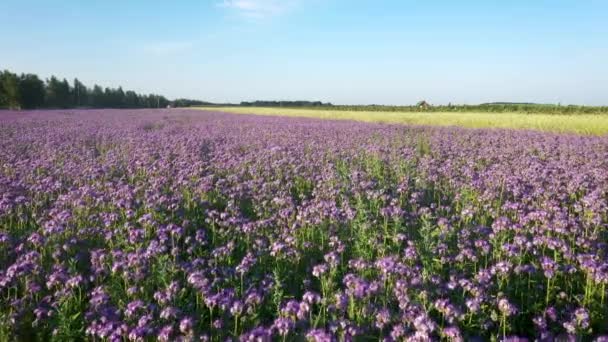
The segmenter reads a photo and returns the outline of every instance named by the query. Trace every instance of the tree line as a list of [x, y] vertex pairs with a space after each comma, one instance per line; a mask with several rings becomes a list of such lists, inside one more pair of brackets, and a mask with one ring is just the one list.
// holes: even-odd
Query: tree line
[[472, 105], [456, 105], [452, 104], [444, 105], [431, 105], [425, 101], [421, 101], [414, 105], [402, 105], [398, 106], [370, 104], [372, 105], [335, 105], [318, 101], [253, 101], [251, 102], [241, 102], [238, 106], [251, 107], [272, 107], [301, 108], [349, 111], [407, 112], [467, 112], [526, 113], [559, 114], [608, 114], [608, 106], [590, 106], [570, 105], [502, 102], [497, 102]]
[[122, 87], [112, 88], [95, 85], [91, 88], [86, 86], [76, 78], [70, 83], [65, 78], [61, 80], [54, 76], [42, 81], [37, 75], [28, 73], [16, 74], [6, 70], [0, 72], [0, 108], [19, 109], [50, 108], [163, 108], [168, 106], [179, 107], [202, 106], [225, 106], [302, 108], [355, 111], [422, 112], [509, 112], [559, 114], [608, 114], [608, 106], [585, 106], [571, 105], [499, 102], [470, 105], [432, 105], [423, 100], [414, 105], [397, 106], [377, 105], [335, 105], [318, 101], [262, 101], [242, 102], [238, 104], [216, 104], [199, 100], [183, 99], [178, 99], [171, 101], [161, 95], [151, 94], [139, 94], [131, 90], [124, 91]]
[[245, 101], [240, 103], [240, 106], [257, 107], [321, 107], [334, 106], [330, 103], [324, 103], [320, 101], [261, 101], [245, 102]]
[[[139, 94], [130, 90], [124, 91], [122, 87], [114, 88], [107, 87], [103, 88], [97, 84], [91, 88], [86, 86], [76, 78], [71, 83], [64, 79], [59, 79], [54, 76], [42, 81], [36, 74], [23, 73], [19, 75], [6, 70], [0, 72], [0, 108], [19, 109], [53, 108], [162, 108], [175, 104], [160, 94]], [[180, 106], [201, 105], [206, 102], [184, 99], [174, 101]]]

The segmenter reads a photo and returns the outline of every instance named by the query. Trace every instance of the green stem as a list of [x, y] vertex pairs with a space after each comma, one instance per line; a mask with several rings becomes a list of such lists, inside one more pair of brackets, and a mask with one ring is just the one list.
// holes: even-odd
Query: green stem
[[550, 304], [549, 303], [551, 287], [551, 279], [549, 278], [547, 278], [547, 282], [546, 297], [546, 305]]

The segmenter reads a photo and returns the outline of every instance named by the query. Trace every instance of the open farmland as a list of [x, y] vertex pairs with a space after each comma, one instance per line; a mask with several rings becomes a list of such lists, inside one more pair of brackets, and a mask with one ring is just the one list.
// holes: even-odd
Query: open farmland
[[582, 113], [564, 114], [521, 113], [513, 112], [496, 113], [472, 112], [410, 112], [350, 110], [322, 109], [281, 108], [273, 107], [199, 107], [199, 109], [213, 111], [222, 111], [231, 113], [314, 118], [338, 120], [353, 120], [367, 122], [377, 122], [381, 123], [450, 126], [457, 126], [471, 128], [501, 128], [522, 129], [591, 135], [608, 135], [608, 114], [586, 114]]
[[[608, 334], [608, 205], [608, 137], [565, 135], [529, 131], [426, 127], [282, 117], [239, 115], [191, 110], [67, 110], [0, 113], [0, 340], [174, 340], [259, 341], [308, 339], [313, 341], [352, 340], [443, 340], [447, 341], [504, 339], [516, 336], [547, 341], [558, 336], [591, 340]], [[596, 123], [567, 127], [599, 134], [608, 127], [604, 117]], [[401, 123], [401, 113], [393, 113], [387, 120]], [[557, 119], [583, 120], [582, 116]], [[370, 120], [365, 113], [351, 113]]]

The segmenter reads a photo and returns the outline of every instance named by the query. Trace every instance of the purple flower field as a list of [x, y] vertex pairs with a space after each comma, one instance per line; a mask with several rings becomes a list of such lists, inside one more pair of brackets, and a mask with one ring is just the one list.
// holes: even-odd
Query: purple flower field
[[60, 111], [0, 112], [0, 340], [82, 340], [239, 341], [302, 340], [320, 341], [379, 340], [389, 341], [538, 340], [608, 340], [608, 138], [518, 131], [405, 126], [227, 114], [182, 110], [68, 110]]

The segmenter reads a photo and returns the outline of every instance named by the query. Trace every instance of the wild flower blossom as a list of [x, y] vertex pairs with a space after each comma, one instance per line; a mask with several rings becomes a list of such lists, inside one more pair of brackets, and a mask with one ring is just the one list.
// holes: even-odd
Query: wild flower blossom
[[282, 339], [330, 341], [375, 338], [387, 341], [414, 340], [550, 340], [568, 336], [601, 341], [608, 332], [603, 311], [607, 301], [608, 267], [606, 248], [608, 171], [607, 138], [518, 131], [420, 127], [232, 115], [191, 111], [88, 111], [24, 112], [0, 116], [0, 328], [9, 340], [29, 339], [32, 332], [41, 339], [146, 340], [218, 340], [267, 341]]
[[502, 298], [498, 300], [498, 308], [501, 313], [506, 316], [511, 316], [517, 313], [517, 308], [512, 304], [506, 298]]

